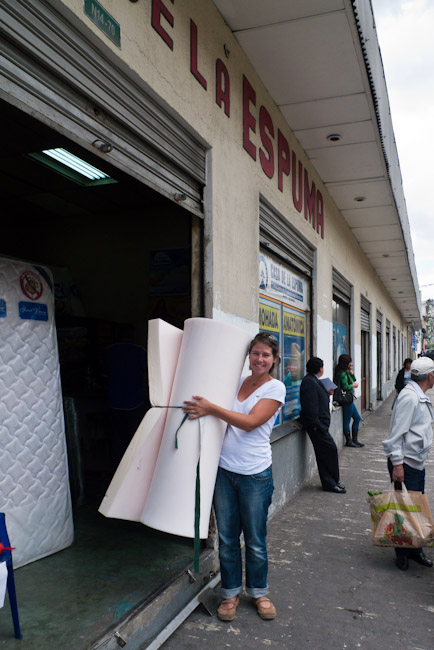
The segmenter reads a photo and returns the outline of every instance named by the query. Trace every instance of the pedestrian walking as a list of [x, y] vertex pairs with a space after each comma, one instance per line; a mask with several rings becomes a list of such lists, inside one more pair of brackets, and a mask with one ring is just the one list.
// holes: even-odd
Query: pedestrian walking
[[[399, 394], [392, 412], [389, 435], [387, 439], [383, 441], [384, 452], [388, 459], [388, 468], [391, 479], [395, 484], [395, 489], [400, 490], [402, 481], [408, 490], [417, 491], [424, 493], [425, 483], [425, 464], [430, 452], [433, 440], [433, 421], [434, 417], [432, 405], [426, 391], [434, 387], [434, 361], [428, 357], [420, 357], [412, 362], [410, 368], [411, 378]], [[426, 567], [433, 567], [433, 562], [426, 557], [422, 549], [395, 548], [396, 557], [395, 562], [397, 567], [403, 571], [409, 569], [409, 558]]]
[[411, 370], [410, 370], [412, 362], [412, 358], [405, 358], [403, 366], [398, 372], [395, 383], [395, 390], [398, 395], [401, 391], [411, 379]]

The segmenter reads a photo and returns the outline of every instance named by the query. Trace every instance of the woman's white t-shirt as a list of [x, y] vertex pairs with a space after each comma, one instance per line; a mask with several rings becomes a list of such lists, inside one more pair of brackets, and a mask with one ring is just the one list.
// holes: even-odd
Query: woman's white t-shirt
[[[220, 457], [219, 466], [229, 471], [245, 475], [260, 473], [270, 466], [272, 460], [270, 438], [271, 432], [279, 411], [280, 406], [270, 419], [250, 432], [228, 425], [225, 436]], [[286, 389], [281, 381], [273, 379], [263, 384], [241, 403], [238, 399], [238, 393], [246, 377], [243, 377], [238, 387], [237, 393], [232, 410], [238, 413], [248, 414], [261, 399], [270, 399], [278, 401], [283, 405], [285, 401]]]

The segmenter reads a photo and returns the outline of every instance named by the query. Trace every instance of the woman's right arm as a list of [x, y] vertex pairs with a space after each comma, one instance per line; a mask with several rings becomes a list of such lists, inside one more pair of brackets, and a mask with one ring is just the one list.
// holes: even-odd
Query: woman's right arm
[[193, 396], [193, 401], [184, 401], [183, 411], [189, 415], [190, 419], [196, 419], [208, 415], [212, 415], [235, 427], [247, 432], [249, 432], [267, 422], [274, 414], [281, 405], [280, 401], [268, 398], [263, 398], [258, 401], [248, 414], [244, 414], [226, 409], [215, 404], [200, 396]]

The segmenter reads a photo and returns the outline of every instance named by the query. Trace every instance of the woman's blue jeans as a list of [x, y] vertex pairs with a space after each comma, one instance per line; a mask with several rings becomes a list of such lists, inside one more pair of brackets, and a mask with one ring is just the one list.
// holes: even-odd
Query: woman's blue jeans
[[357, 434], [360, 426], [361, 418], [354, 402], [350, 404], [345, 404], [342, 406], [343, 412], [343, 427], [344, 433], [350, 433], [351, 420], [353, 420], [352, 428], [351, 432], [354, 434]]
[[242, 565], [240, 539], [241, 531], [244, 535], [245, 547], [246, 593], [255, 599], [268, 593], [267, 577], [268, 573], [268, 562], [266, 542], [268, 511], [274, 489], [271, 464], [265, 471], [252, 475], [243, 475], [231, 472], [219, 467], [214, 494], [214, 504], [219, 536], [219, 552], [221, 579], [221, 593], [224, 598], [231, 598], [242, 592]]

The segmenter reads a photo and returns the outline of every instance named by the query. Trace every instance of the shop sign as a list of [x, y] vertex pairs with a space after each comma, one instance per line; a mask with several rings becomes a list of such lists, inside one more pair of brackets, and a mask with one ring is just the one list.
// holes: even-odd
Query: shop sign
[[265, 254], [261, 254], [259, 260], [259, 287], [260, 291], [272, 296], [277, 299], [293, 305], [301, 309], [307, 309], [308, 287], [306, 280], [287, 267], [280, 263], [275, 259]]
[[6, 318], [7, 314], [7, 307], [6, 302], [4, 299], [0, 299], [0, 318]]
[[84, 12], [92, 21], [116, 46], [121, 47], [121, 31], [120, 26], [110, 14], [95, 0], [84, 0]]
[[[310, 178], [309, 173], [290, 146], [284, 134], [274, 125], [271, 115], [265, 106], [257, 106], [256, 91], [245, 75], [243, 75], [242, 92], [242, 144], [245, 151], [254, 161], [258, 159], [264, 174], [270, 179], [274, 179], [281, 193], [289, 191], [292, 195], [293, 205], [298, 212], [303, 214], [305, 219], [320, 236], [324, 238], [325, 221], [323, 196]], [[169, 3], [174, 4], [174, 0], [152, 0], [151, 17], [151, 25], [168, 47], [173, 51], [175, 22]], [[229, 119], [231, 116], [231, 73], [221, 58], [215, 58], [214, 92], [215, 102]], [[200, 60], [201, 45], [203, 39], [195, 22], [190, 17], [190, 72], [207, 93], [210, 85], [204, 75]], [[261, 142], [260, 148], [255, 142], [255, 138]]]

